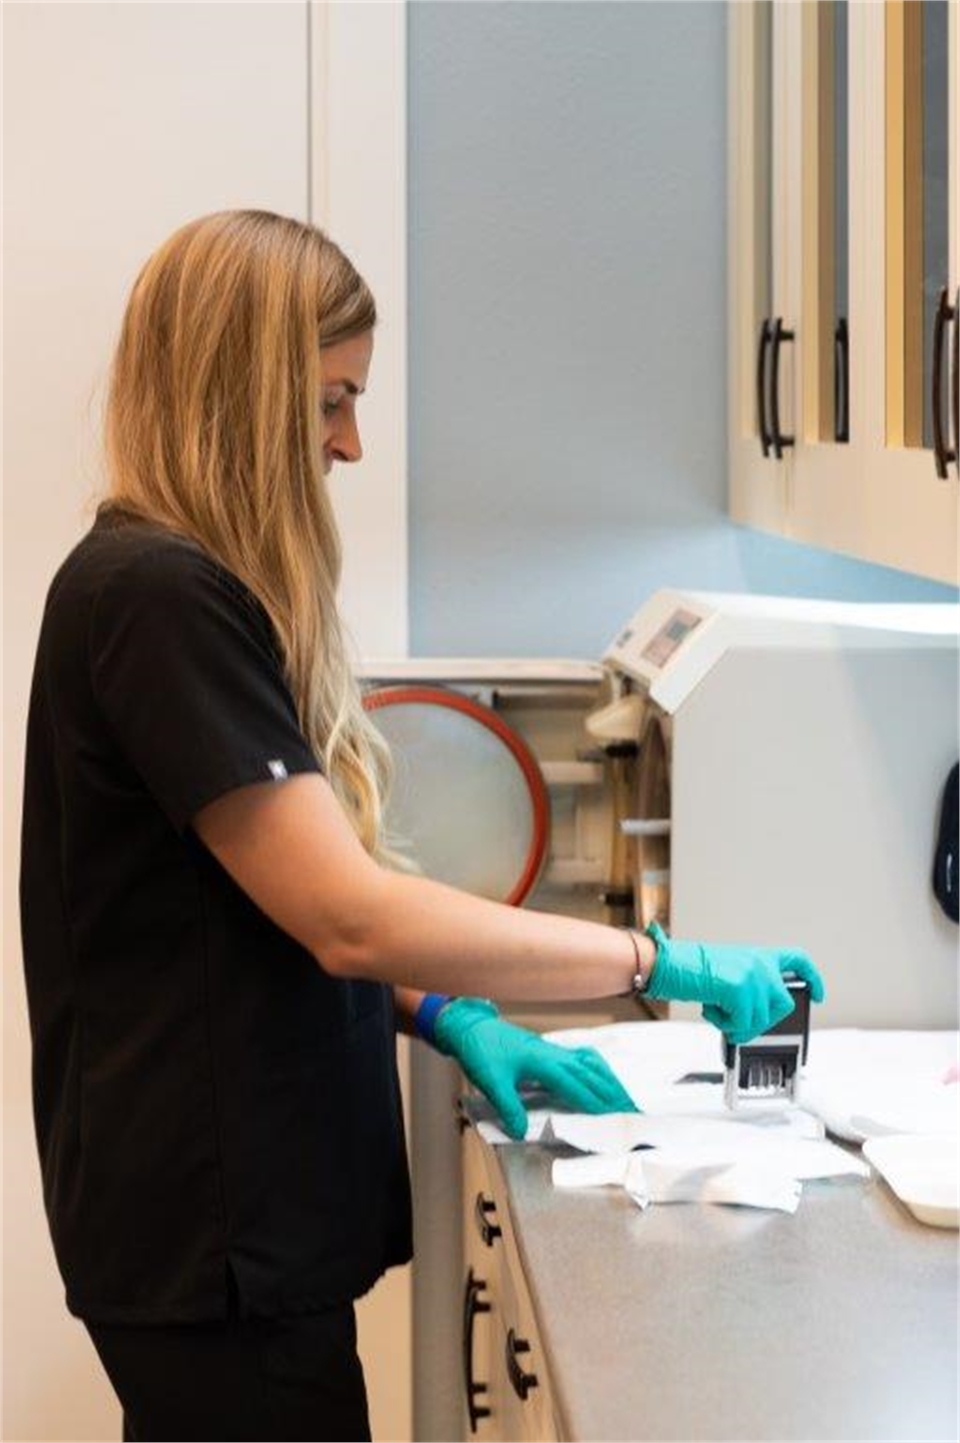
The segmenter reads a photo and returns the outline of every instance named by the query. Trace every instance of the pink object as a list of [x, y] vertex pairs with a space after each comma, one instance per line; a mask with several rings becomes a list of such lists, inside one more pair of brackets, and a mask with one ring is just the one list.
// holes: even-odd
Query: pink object
[[960, 1082], [960, 1065], [954, 1064], [947, 1071], [942, 1080], [943, 1084]]

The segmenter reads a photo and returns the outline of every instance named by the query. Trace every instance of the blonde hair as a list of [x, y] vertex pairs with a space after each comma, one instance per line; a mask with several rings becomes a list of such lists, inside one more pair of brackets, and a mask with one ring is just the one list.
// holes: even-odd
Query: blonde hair
[[234, 210], [210, 214], [182, 226], [157, 249], [141, 270], [130, 293], [110, 374], [104, 432], [108, 492], [100, 508], [120, 507], [191, 538], [250, 589], [270, 617], [301, 727], [367, 852], [389, 861], [382, 810], [390, 776], [389, 751], [362, 708], [359, 687], [348, 663], [336, 598], [341, 569], [340, 538], [323, 474], [322, 349], [369, 331], [376, 322], [375, 302], [366, 284], [337, 246], [317, 228], [264, 210]]

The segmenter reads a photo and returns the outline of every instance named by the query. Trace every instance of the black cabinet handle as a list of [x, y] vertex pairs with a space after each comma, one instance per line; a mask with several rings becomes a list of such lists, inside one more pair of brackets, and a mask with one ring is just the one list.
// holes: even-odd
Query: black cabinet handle
[[517, 1356], [530, 1352], [530, 1345], [526, 1340], [519, 1338], [511, 1327], [507, 1334], [505, 1349], [505, 1357], [509, 1379], [518, 1397], [524, 1402], [531, 1389], [538, 1386], [537, 1375], [525, 1371], [517, 1360]]
[[763, 456], [768, 457], [770, 453], [771, 439], [767, 422], [766, 407], [766, 358], [772, 336], [769, 320], [765, 318], [761, 327], [758, 346], [756, 374], [756, 390], [758, 425]]
[[837, 322], [834, 340], [835, 370], [834, 374], [835, 438], [836, 442], [849, 442], [849, 348], [848, 327], [846, 317], [840, 317]]
[[953, 356], [953, 378], [950, 389], [950, 409], [953, 414], [953, 458], [957, 466], [957, 475], [960, 475], [960, 285], [957, 289], [957, 298], [953, 304]]
[[949, 304], [946, 287], [942, 287], [939, 294], [933, 330], [932, 380], [931, 391], [934, 457], [937, 476], [941, 479], [947, 479], [949, 463], [957, 460], [957, 452], [949, 448], [944, 439], [942, 411], [943, 378], [942, 373], [943, 341], [946, 323], [956, 318], [956, 309]]
[[490, 1303], [481, 1301], [480, 1294], [486, 1291], [486, 1283], [475, 1276], [471, 1267], [467, 1275], [464, 1294], [462, 1344], [463, 1375], [467, 1410], [471, 1434], [476, 1433], [479, 1419], [491, 1416], [490, 1408], [476, 1403], [476, 1399], [488, 1394], [488, 1385], [475, 1380], [473, 1374], [473, 1355], [474, 1321], [477, 1315], [491, 1312]]
[[496, 1212], [496, 1205], [494, 1201], [485, 1197], [482, 1192], [478, 1192], [476, 1196], [474, 1215], [477, 1228], [482, 1240], [487, 1247], [492, 1247], [495, 1239], [502, 1236], [502, 1230], [496, 1223], [488, 1219], [487, 1215]]
[[598, 894], [597, 899], [601, 904], [609, 908], [632, 908], [635, 901], [633, 888], [607, 887]]
[[777, 460], [782, 459], [784, 449], [794, 445], [794, 435], [783, 435], [780, 425], [779, 394], [779, 369], [781, 345], [785, 341], [793, 341], [796, 333], [783, 327], [782, 317], [777, 317], [774, 322], [771, 343], [771, 379], [770, 388], [771, 410], [771, 441]]

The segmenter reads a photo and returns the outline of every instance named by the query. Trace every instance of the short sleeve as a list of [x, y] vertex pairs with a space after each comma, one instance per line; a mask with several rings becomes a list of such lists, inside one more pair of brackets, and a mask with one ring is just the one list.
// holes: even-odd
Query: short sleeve
[[301, 730], [265, 612], [241, 583], [198, 550], [184, 544], [166, 543], [128, 559], [102, 586], [91, 615], [90, 662], [93, 693], [118, 744], [172, 824], [182, 833], [202, 807], [238, 786], [323, 770]]

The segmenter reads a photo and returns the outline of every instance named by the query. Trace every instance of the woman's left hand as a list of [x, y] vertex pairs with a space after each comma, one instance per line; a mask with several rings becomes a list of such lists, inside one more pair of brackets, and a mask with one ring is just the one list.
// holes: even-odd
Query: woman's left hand
[[470, 1081], [482, 1091], [499, 1113], [504, 1129], [513, 1139], [523, 1139], [527, 1126], [527, 1112], [518, 1090], [521, 1083], [536, 1083], [574, 1111], [590, 1113], [631, 1112], [639, 1111], [603, 1058], [591, 1047], [568, 1049], [542, 1039], [538, 1034], [503, 1020], [493, 1002], [466, 997], [453, 999], [439, 1011], [433, 1032], [437, 1049], [455, 1058]]

